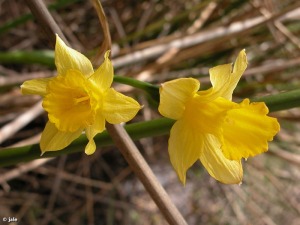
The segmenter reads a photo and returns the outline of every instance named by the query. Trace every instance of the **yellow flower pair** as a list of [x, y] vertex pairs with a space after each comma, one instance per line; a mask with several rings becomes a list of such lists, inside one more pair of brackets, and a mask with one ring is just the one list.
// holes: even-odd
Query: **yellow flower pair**
[[[213, 88], [205, 91], [199, 91], [200, 85], [198, 80], [191, 78], [176, 79], [162, 84], [160, 90], [160, 99], [159, 112], [164, 116], [176, 120], [171, 130], [169, 142], [169, 153], [171, 162], [181, 181], [185, 183], [187, 170], [199, 159], [212, 177], [224, 183], [232, 184], [241, 182], [243, 173], [241, 162], [241, 158], [246, 158], [267, 151], [268, 143], [279, 130], [279, 125], [276, 119], [267, 116], [268, 110], [264, 103], [250, 103], [247, 98], [239, 104], [231, 101], [232, 93], [245, 69], [247, 64], [245, 51], [241, 51], [233, 68], [231, 64], [222, 65], [210, 69], [210, 76]], [[55, 59], [58, 75], [52, 78], [44, 78], [27, 81], [21, 86], [23, 94], [37, 94], [43, 96], [43, 107], [48, 113], [49, 120], [42, 134], [40, 145], [42, 152], [59, 150], [66, 147], [84, 131], [89, 141], [85, 149], [86, 154], [94, 153], [96, 146], [93, 139], [95, 135], [105, 130], [105, 121], [116, 124], [129, 121], [135, 116], [141, 107], [135, 100], [116, 91], [111, 86], [113, 79], [113, 68], [109, 58], [109, 51], [105, 53], [103, 63], [95, 72], [91, 63], [84, 55], [70, 48], [57, 36], [55, 51]]]

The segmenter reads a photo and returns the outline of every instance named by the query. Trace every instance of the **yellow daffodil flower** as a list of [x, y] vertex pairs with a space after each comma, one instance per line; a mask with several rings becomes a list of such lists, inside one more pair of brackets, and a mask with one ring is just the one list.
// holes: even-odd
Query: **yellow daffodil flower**
[[185, 184], [187, 170], [199, 159], [210, 175], [220, 182], [228, 184], [236, 184], [241, 183], [243, 174], [241, 159], [251, 157], [268, 150], [268, 141], [271, 141], [280, 128], [277, 119], [267, 116], [268, 110], [267, 106], [261, 102], [256, 102], [250, 103], [249, 99], [245, 99], [239, 104], [231, 101], [233, 91], [247, 66], [247, 62], [245, 50], [239, 53], [233, 68], [231, 63], [214, 67], [209, 70], [212, 87], [205, 91], [199, 91], [200, 83], [198, 80], [191, 78], [182, 78], [163, 83], [160, 88], [160, 99], [159, 112], [164, 116], [176, 120], [170, 132], [169, 145], [169, 154], [171, 162], [178, 175], [182, 183]]
[[48, 113], [49, 120], [46, 125], [41, 137], [40, 145], [42, 153], [49, 151], [54, 151], [62, 149], [69, 145], [73, 140], [78, 138], [84, 130], [89, 141], [85, 149], [85, 154], [90, 154], [94, 153], [96, 146], [93, 139], [95, 135], [105, 130], [105, 121], [113, 124], [117, 124], [131, 120], [137, 113], [141, 107], [135, 100], [116, 91], [111, 86], [113, 79], [113, 67], [109, 58], [109, 50], [104, 54], [104, 63], [94, 72], [91, 62], [85, 56], [73, 49], [68, 47], [57, 35], [55, 49], [55, 61], [58, 75], [54, 77], [37, 79], [27, 81], [22, 84], [21, 89], [23, 94], [36, 94], [43, 97], [43, 107]]

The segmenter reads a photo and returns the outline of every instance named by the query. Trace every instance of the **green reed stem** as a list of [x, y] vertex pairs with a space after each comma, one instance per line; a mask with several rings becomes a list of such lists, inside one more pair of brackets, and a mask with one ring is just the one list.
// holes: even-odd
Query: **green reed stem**
[[54, 51], [50, 50], [43, 50], [37, 51], [39, 50], [35, 51], [18, 51], [4, 52], [0, 52], [0, 63], [3, 64], [38, 64], [47, 66], [51, 68], [55, 68], [54, 59]]
[[156, 85], [151, 84], [147, 82], [141, 81], [131, 78], [128, 77], [115, 75], [114, 78], [114, 82], [119, 83], [126, 84], [133, 87], [140, 89], [146, 92], [151, 98], [157, 102], [159, 102], [159, 87]]
[[[40, 156], [41, 152], [38, 144], [30, 145], [21, 147], [9, 148], [0, 150], [0, 166], [8, 166], [40, 158], [51, 157], [78, 152], [83, 152], [85, 146], [87, 142], [85, 135], [83, 135], [76, 140], [69, 146], [65, 149], [60, 151], [47, 152], [42, 156]], [[163, 135], [168, 134], [174, 122], [175, 121], [165, 118], [159, 118], [161, 119], [150, 120], [152, 121], [141, 122], [130, 124], [125, 126], [125, 128], [133, 140], [138, 140], [142, 138], [149, 137], [159, 136]], [[281, 93], [275, 95], [265, 96], [260, 98], [252, 99], [254, 101], [264, 101], [268, 107], [271, 113], [272, 112], [289, 109], [300, 106], [300, 90], [295, 90], [287, 92]], [[99, 134], [95, 137], [95, 141], [98, 147], [113, 145], [113, 141], [112, 140], [106, 131], [102, 132], [104, 133]], [[137, 82], [136, 85], [140, 85], [144, 83]]]
[[[17, 164], [17, 163], [29, 161], [40, 158], [44, 158], [53, 157], [61, 155], [84, 151], [84, 147], [87, 143], [87, 139], [85, 135], [83, 135], [76, 139], [73, 143], [63, 150], [59, 151], [47, 152], [41, 156], [41, 152], [38, 144], [35, 144], [21, 147], [9, 148], [0, 150], [0, 166], [8, 166]], [[146, 137], [151, 137], [163, 135], [168, 133], [174, 121], [169, 119], [163, 118], [158, 119], [144, 122], [140, 122], [131, 124], [125, 126], [125, 128], [128, 133], [133, 140], [137, 140]], [[106, 146], [113, 145], [113, 141], [106, 131], [96, 136], [94, 139], [97, 144], [97, 147], [101, 147]]]
[[267, 105], [270, 111], [271, 112], [272, 112], [289, 109], [297, 107], [300, 107], [300, 89], [296, 89], [298, 90], [295, 90], [284, 92], [274, 95], [270, 95], [258, 98], [255, 98], [251, 100], [254, 101], [258, 101], [265, 102]]

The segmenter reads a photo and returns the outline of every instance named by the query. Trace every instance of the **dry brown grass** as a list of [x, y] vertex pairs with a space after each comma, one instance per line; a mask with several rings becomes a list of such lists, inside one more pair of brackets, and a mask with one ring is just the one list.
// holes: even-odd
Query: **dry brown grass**
[[[116, 73], [155, 83], [183, 76], [192, 76], [200, 78], [203, 89], [209, 85], [208, 68], [215, 65], [232, 62], [238, 51], [246, 47], [249, 60], [249, 68], [235, 92], [235, 98], [254, 97], [299, 88], [300, 40], [300, 6], [298, 1], [265, 0], [261, 1], [182, 1], [126, 1], [102, 1], [109, 22], [113, 44], [112, 50]], [[90, 156], [80, 153], [48, 160], [42, 160], [0, 169], [0, 220], [5, 217], [14, 217], [18, 219], [17, 224], [59, 225], [64, 224], [109, 224], [162, 224], [166, 223], [153, 202], [140, 183], [133, 175], [126, 162], [115, 147], [98, 149], [94, 155]], [[220, 184], [212, 179], [198, 162], [189, 172], [186, 187], [181, 186], [170, 164], [167, 153], [167, 137], [142, 139], [136, 143], [161, 182], [179, 209], [190, 224], [236, 224], [275, 225], [287, 224], [296, 225], [300, 224], [300, 138], [300, 112], [298, 108], [272, 114], [279, 118], [282, 129], [270, 147], [269, 153], [244, 162], [245, 174], [242, 186], [231, 186]], [[0, 65], [0, 135], [4, 128], [15, 131], [8, 134], [0, 146], [36, 143], [47, 119], [42, 109], [34, 114], [29, 110], [40, 100], [36, 97], [21, 96], [18, 84], [29, 78], [54, 75], [54, 68], [38, 64], [22, 64], [13, 62]], [[52, 14], [74, 48], [86, 53], [98, 66], [99, 62], [96, 52], [102, 41], [102, 32], [96, 14], [90, 1], [73, 1], [75, 2], [53, 11]], [[36, 21], [31, 20], [0, 34], [0, 52], [16, 50], [35, 50], [52, 49]], [[22, 0], [2, 1], [0, 3], [0, 25], [15, 19], [29, 12]], [[115, 85], [119, 90], [136, 97], [145, 107], [134, 121], [148, 120], [159, 117], [157, 111], [140, 92], [123, 85]], [[16, 118], [29, 111], [31, 118], [27, 125]], [[49, 4], [55, 1], [45, 1]]]

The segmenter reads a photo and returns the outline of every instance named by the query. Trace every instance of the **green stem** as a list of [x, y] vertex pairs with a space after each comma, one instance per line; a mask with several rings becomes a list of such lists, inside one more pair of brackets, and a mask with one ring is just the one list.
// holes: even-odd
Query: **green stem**
[[54, 51], [50, 50], [41, 50], [39, 51], [18, 51], [4, 52], [0, 52], [0, 63], [5, 64], [13, 63], [14, 64], [39, 64], [47, 66], [51, 68], [55, 68], [54, 61]]
[[128, 77], [115, 75], [114, 77], [114, 81], [118, 83], [126, 84], [136, 88], [138, 88], [145, 91], [145, 92], [149, 94], [150, 97], [157, 102], [159, 102], [159, 87], [150, 83], [141, 81], [131, 78]]
[[[36, 159], [43, 157], [53, 157], [61, 155], [84, 151], [84, 147], [87, 142], [85, 135], [83, 135], [76, 140], [69, 146], [65, 149], [60, 151], [47, 152], [42, 156], [40, 156], [41, 152], [38, 144], [21, 147], [2, 149], [0, 152], [0, 166], [8, 166], [16, 164], [22, 162], [28, 161]], [[175, 121], [165, 118], [161, 118], [153, 120], [144, 122], [135, 123], [128, 125], [126, 125], [125, 128], [133, 140], [138, 140], [142, 138], [158, 136], [168, 134], [170, 129]], [[288, 109], [300, 106], [300, 90], [296, 90], [269, 96], [265, 96], [260, 98], [252, 99], [252, 101], [260, 102], [264, 101], [268, 107], [271, 112]], [[106, 131], [94, 137], [98, 147], [113, 145], [113, 143], [110, 137]]]
[[[41, 152], [38, 144], [31, 145], [20, 147], [10, 148], [0, 150], [0, 166], [7, 166], [14, 165], [21, 162], [24, 162], [40, 158], [44, 158], [53, 157], [61, 155], [84, 151], [84, 147], [87, 143], [87, 139], [85, 135], [81, 135], [78, 139], [76, 139], [73, 143], [63, 150], [57, 151], [47, 152], [41, 156]], [[174, 121], [166, 118], [162, 118], [154, 120], [130, 124], [125, 126], [126, 130], [133, 140], [137, 140], [146, 137], [151, 137], [163, 135], [168, 133]], [[101, 147], [106, 146], [113, 145], [113, 141], [106, 131], [105, 131], [95, 137], [95, 142], [97, 143], [97, 147]]]
[[[0, 63], [39, 63], [54, 68], [54, 52], [46, 50], [44, 51], [34, 51], [30, 52], [18, 51], [2, 53], [0, 51]], [[299, 106], [299, 98], [300, 94], [298, 89], [293, 91], [289, 91], [284, 93], [282, 93], [275, 95], [252, 99], [252, 101], [263, 101], [270, 105], [269, 109], [273, 111], [277, 111]], [[129, 85], [143, 90], [157, 103], [159, 102], [159, 87], [146, 82], [140, 81], [132, 78], [114, 75], [114, 81], [118, 83]]]
[[[39, 64], [47, 66], [51, 68], [55, 68], [54, 59], [54, 51], [48, 50], [43, 50], [39, 51], [29, 51], [31, 52], [23, 51], [0, 52], [0, 63], [5, 64], [13, 63], [14, 64]], [[115, 75], [114, 77], [114, 81], [118, 83], [126, 84], [140, 89], [143, 90], [151, 96], [151, 98], [157, 102], [159, 101], [159, 97], [158, 86], [145, 82], [137, 80], [136, 79], [122, 76], [119, 76]]]
[[289, 91], [280, 93], [275, 95], [270, 95], [258, 98], [257, 98], [252, 99], [252, 101], [256, 101], [256, 102], [260, 101], [261, 102], [265, 102], [271, 112], [272, 112], [289, 109], [297, 107], [300, 107], [300, 89], [296, 89], [296, 90]]

